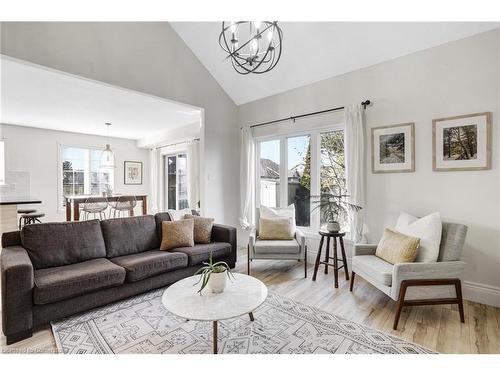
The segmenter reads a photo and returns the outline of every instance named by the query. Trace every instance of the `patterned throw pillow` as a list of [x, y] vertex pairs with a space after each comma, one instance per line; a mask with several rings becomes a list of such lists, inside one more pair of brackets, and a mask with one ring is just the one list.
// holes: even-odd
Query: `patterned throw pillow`
[[207, 244], [211, 242], [211, 235], [212, 229], [214, 222], [214, 218], [208, 218], [192, 215], [185, 215], [184, 218], [187, 219], [194, 219], [194, 243]]
[[259, 239], [264, 240], [289, 240], [294, 238], [295, 231], [292, 224], [292, 218], [277, 218], [267, 219], [261, 217], [259, 220]]
[[408, 236], [385, 228], [383, 236], [377, 247], [375, 255], [380, 258], [392, 264], [401, 263], [413, 262], [416, 258], [420, 240], [419, 238]]
[[194, 231], [194, 219], [182, 219], [184, 220], [170, 221], [163, 221], [162, 224], [162, 242], [161, 240], [160, 250], [169, 250], [174, 248], [183, 247], [190, 247], [194, 246], [194, 239], [193, 235]]

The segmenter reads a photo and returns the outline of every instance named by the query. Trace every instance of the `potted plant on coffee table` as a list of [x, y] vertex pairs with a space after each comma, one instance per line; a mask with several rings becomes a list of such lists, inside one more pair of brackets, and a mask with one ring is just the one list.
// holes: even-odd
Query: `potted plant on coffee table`
[[234, 278], [229, 266], [226, 262], [220, 261], [213, 263], [212, 257], [212, 253], [210, 253], [208, 264], [207, 262], [203, 262], [203, 267], [196, 271], [195, 275], [200, 275], [200, 279], [195, 285], [201, 284], [200, 288], [197, 292], [201, 294], [202, 290], [206, 287], [213, 293], [222, 293], [225, 288], [227, 279]]

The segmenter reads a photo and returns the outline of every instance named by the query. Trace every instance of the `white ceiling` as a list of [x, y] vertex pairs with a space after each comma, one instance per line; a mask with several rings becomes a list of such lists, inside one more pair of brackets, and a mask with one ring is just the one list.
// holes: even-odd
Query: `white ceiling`
[[283, 31], [283, 52], [278, 64], [270, 73], [242, 75], [235, 72], [222, 49], [218, 46], [218, 37], [221, 30], [221, 22], [172, 22], [172, 26], [237, 105], [282, 92], [314, 82], [369, 66], [401, 56], [492, 29], [500, 27], [500, 23], [477, 23], [472, 22], [448, 23], [442, 22], [432, 23], [428, 22], [412, 23], [365, 22], [361, 23], [337, 22], [278, 22]]
[[109, 136], [131, 139], [139, 139], [153, 136], [178, 127], [200, 121], [200, 111], [195, 108], [137, 92], [116, 87], [38, 66], [2, 57], [0, 61], [1, 79], [1, 104], [0, 119], [2, 123], [97, 135], [106, 135], [105, 122], [111, 122]]

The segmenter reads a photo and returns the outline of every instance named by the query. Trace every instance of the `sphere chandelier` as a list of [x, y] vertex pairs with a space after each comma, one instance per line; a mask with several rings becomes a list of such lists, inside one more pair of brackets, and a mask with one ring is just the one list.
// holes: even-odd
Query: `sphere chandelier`
[[219, 44], [224, 51], [228, 54], [227, 58], [231, 59], [232, 67], [240, 74], [247, 74], [251, 73], [260, 74], [265, 73], [273, 69], [277, 64], [281, 56], [282, 48], [282, 31], [275, 21], [231, 21], [229, 22], [222, 22], [222, 30], [219, 37]]

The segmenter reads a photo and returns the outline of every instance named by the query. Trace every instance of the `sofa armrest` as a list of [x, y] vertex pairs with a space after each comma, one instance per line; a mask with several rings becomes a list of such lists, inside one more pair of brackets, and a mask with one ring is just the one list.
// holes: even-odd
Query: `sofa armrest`
[[1, 244], [2, 248], [4, 248], [12, 246], [20, 246], [22, 245], [20, 231], [15, 231], [11, 232], [6, 232], [2, 234]]
[[404, 263], [398, 263], [394, 265], [392, 279], [392, 289], [391, 294], [393, 298], [397, 298], [402, 280], [442, 279], [461, 279], [465, 268], [466, 263], [462, 261], [449, 261], [447, 262], [426, 262]]
[[301, 251], [305, 250], [306, 237], [302, 231], [296, 228], [295, 237], [301, 249]]
[[1, 277], [2, 327], [3, 331], [6, 336], [14, 335], [31, 330], [33, 326], [33, 315], [32, 311], [33, 301], [34, 274], [33, 265], [26, 250], [23, 247], [17, 246], [3, 248], [1, 252]]
[[378, 244], [354, 244], [353, 249], [353, 256], [372, 255], [374, 255], [376, 251], [377, 245]]
[[231, 253], [229, 261], [229, 266], [233, 268], [235, 265], [237, 257], [237, 231], [235, 227], [224, 225], [218, 224], [214, 224], [212, 230], [211, 237], [211, 241], [216, 242], [226, 242], [231, 244]]

